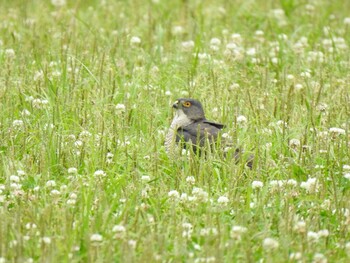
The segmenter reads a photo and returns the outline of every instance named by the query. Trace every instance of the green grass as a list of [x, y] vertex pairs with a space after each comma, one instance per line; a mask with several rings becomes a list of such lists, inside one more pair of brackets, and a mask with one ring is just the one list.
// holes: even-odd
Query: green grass
[[[1, 1], [0, 22], [0, 262], [260, 262], [348, 262], [350, 258], [350, 182], [347, 167], [350, 163], [350, 99], [349, 94], [350, 46], [349, 1], [314, 1], [291, 0], [243, 1], [68, 1], [63, 7], [56, 7], [49, 1]], [[208, 119], [227, 124], [225, 131], [246, 150], [254, 152], [257, 161], [252, 172], [214, 155], [206, 159], [194, 157], [168, 158], [163, 147], [165, 134], [172, 118], [171, 104], [179, 97], [191, 97], [202, 101]], [[238, 234], [231, 228], [235, 226], [245, 227]], [[222, 43], [211, 45], [211, 38], [218, 38]], [[248, 121], [241, 123], [236, 120], [242, 114]], [[135, 36], [140, 38], [141, 43], [130, 43]], [[188, 48], [182, 46], [185, 41], [194, 41]], [[273, 238], [276, 242], [267, 243], [266, 238]]]

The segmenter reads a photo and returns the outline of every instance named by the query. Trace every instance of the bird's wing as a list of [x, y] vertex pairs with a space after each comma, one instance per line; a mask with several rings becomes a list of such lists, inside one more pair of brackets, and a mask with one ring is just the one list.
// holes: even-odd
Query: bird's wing
[[177, 130], [176, 141], [177, 142], [183, 140], [186, 142], [190, 142], [194, 145], [200, 146], [201, 147], [205, 145], [205, 142], [207, 138], [210, 142], [214, 142], [217, 139], [219, 132], [224, 126], [224, 125], [212, 122], [205, 120], [201, 120], [203, 121], [198, 121], [184, 127], [182, 127]]

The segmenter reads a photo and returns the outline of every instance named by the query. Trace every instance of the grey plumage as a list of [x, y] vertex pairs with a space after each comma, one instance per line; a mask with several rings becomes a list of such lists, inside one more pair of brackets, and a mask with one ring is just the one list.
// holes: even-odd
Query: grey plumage
[[[206, 119], [202, 105], [199, 101], [192, 99], [179, 98], [173, 105], [174, 110], [175, 108], [175, 115], [165, 139], [165, 147], [168, 154], [173, 155], [175, 151], [179, 151], [178, 147], [185, 148], [192, 147], [194, 152], [200, 152], [201, 150], [206, 144], [213, 145], [217, 142], [220, 132], [225, 126], [222, 124], [210, 121]], [[240, 149], [236, 147], [234, 155], [236, 161], [239, 159]], [[251, 169], [252, 165], [252, 155], [247, 161], [247, 164]], [[221, 141], [221, 145], [226, 146], [231, 146], [231, 143], [225, 141]]]

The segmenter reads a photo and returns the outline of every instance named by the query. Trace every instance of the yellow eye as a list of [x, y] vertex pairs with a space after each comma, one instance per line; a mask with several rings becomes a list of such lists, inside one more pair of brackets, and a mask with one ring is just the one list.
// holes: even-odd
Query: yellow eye
[[183, 103], [183, 106], [188, 108], [189, 106], [190, 108], [191, 104], [189, 101], [187, 101]]

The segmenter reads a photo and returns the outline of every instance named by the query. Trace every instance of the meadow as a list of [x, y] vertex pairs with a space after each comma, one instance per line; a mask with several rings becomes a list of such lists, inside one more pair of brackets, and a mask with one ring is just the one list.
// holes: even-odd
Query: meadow
[[[130, 1], [94, 0], [80, 1], [60, 0], [0, 1], [0, 262], [176, 262], [350, 262], [350, 12], [350, 1], [334, 0], [238, 0]], [[256, 156], [253, 170], [214, 155], [205, 158], [186, 154], [170, 159], [164, 150], [164, 138], [173, 116], [172, 103], [181, 96], [202, 101], [208, 119], [226, 124], [222, 134]]]

